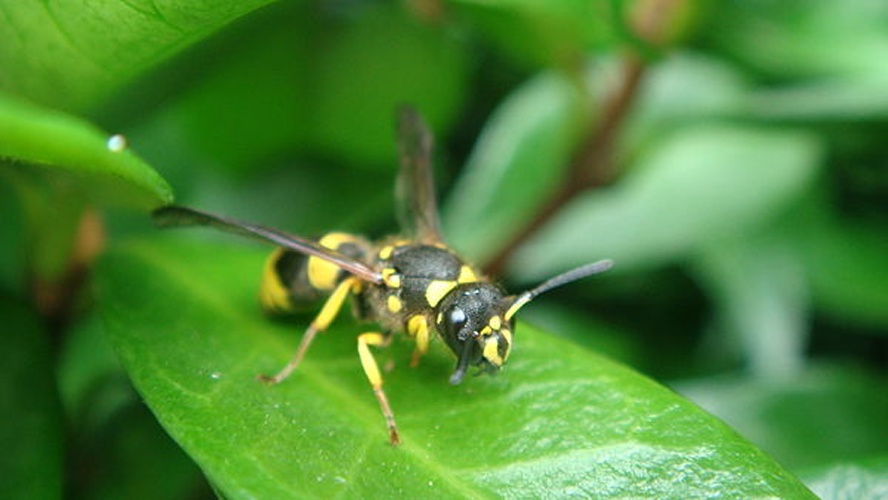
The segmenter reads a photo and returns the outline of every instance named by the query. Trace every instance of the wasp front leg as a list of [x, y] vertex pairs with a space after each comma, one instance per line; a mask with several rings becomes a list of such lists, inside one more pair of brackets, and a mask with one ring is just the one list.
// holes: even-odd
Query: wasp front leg
[[415, 348], [412, 354], [409, 366], [414, 367], [418, 366], [421, 357], [427, 353], [429, 344], [430, 336], [428, 322], [425, 316], [421, 314], [417, 314], [409, 319], [407, 323], [407, 332], [415, 341]]
[[367, 332], [358, 336], [358, 352], [363, 369], [377, 399], [389, 430], [391, 445], [397, 445], [401, 443], [394, 416], [386, 395], [383, 389], [383, 380], [379, 369], [375, 359], [368, 346], [379, 347], [385, 346], [390, 342], [390, 337], [377, 332]]
[[297, 369], [309, 347], [317, 334], [326, 330], [338, 314], [350, 293], [359, 283], [356, 278], [347, 278], [336, 286], [333, 292], [327, 300], [316, 318], [312, 322], [304, 334], [294, 356], [283, 369], [273, 376], [259, 375], [258, 379], [272, 384], [276, 384], [281, 382], [291, 375], [293, 371]]

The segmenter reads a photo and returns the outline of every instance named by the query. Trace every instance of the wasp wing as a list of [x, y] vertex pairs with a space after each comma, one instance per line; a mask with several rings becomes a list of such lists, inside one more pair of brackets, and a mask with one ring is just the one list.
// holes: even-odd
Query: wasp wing
[[397, 126], [400, 167], [396, 193], [400, 206], [399, 215], [402, 223], [419, 242], [432, 243], [441, 241], [431, 161], [433, 144], [433, 137], [422, 117], [413, 107], [404, 106], [399, 109]]
[[382, 275], [361, 262], [330, 249], [322, 246], [316, 242], [274, 229], [185, 207], [172, 205], [163, 207], [152, 212], [152, 216], [155, 226], [162, 228], [173, 228], [195, 226], [209, 226], [226, 232], [260, 240], [304, 254], [320, 258], [330, 262], [344, 270], [363, 280], [375, 283], [382, 282]]

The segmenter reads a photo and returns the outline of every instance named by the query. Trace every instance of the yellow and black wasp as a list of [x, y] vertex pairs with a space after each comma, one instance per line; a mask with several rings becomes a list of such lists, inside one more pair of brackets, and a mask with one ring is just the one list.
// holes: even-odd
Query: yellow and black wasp
[[315, 337], [329, 326], [350, 296], [357, 319], [379, 324], [380, 330], [361, 333], [356, 340], [361, 364], [384, 415], [392, 445], [400, 442], [393, 412], [383, 388], [383, 378], [370, 348], [388, 346], [395, 332], [404, 332], [416, 342], [410, 365], [415, 366], [427, 351], [434, 332], [441, 338], [458, 359], [449, 383], [459, 384], [470, 366], [479, 366], [479, 373], [497, 373], [507, 360], [513, 344], [514, 316], [519, 309], [541, 293], [569, 282], [607, 270], [613, 264], [608, 259], [582, 266], [559, 275], [526, 292], [511, 296], [444, 245], [441, 237], [431, 170], [432, 137], [421, 117], [411, 108], [403, 108], [398, 114], [398, 137], [401, 168], [397, 188], [408, 228], [407, 236], [387, 237], [376, 244], [356, 235], [332, 232], [315, 241], [259, 225], [179, 206], [162, 207], [152, 214], [157, 227], [208, 226], [271, 243], [278, 247], [268, 258], [260, 291], [260, 301], [264, 310], [271, 313], [285, 312], [327, 296], [320, 311], [305, 332], [293, 357], [276, 375], [259, 377], [272, 384], [280, 383], [296, 370]]

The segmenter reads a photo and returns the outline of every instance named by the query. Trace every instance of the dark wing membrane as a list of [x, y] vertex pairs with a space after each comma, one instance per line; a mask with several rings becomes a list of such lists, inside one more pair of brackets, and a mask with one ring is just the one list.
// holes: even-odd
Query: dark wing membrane
[[267, 227], [221, 216], [181, 206], [167, 206], [155, 210], [152, 215], [155, 226], [161, 228], [173, 228], [195, 226], [208, 226], [227, 232], [263, 241], [304, 254], [321, 258], [334, 264], [346, 271], [363, 280], [375, 283], [382, 282], [381, 274], [375, 271], [363, 263], [330, 249], [324, 247], [313, 241]]
[[405, 105], [398, 112], [398, 141], [400, 160], [400, 170], [396, 192], [400, 206], [400, 216], [407, 229], [413, 232], [412, 236], [422, 242], [431, 243], [441, 241], [431, 162], [433, 138], [424, 120], [414, 108]]

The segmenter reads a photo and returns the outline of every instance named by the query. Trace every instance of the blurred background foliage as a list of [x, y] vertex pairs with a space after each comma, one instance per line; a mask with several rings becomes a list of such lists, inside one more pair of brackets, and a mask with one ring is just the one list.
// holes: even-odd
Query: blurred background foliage
[[[86, 5], [10, 1], [0, 8], [0, 284], [5, 350], [0, 393], [4, 421], [26, 421], [28, 430], [4, 431], [2, 443], [27, 451], [2, 460], [3, 477], [41, 476], [34, 498], [64, 491], [71, 497], [192, 497], [208, 493], [197, 470], [160, 429], [132, 391], [102, 335], [90, 286], [90, 268], [107, 241], [151, 231], [146, 210], [170, 201], [172, 184], [177, 201], [310, 235], [334, 228], [378, 236], [393, 231], [394, 108], [411, 101], [424, 113], [438, 137], [436, 160], [444, 229], [454, 248], [503, 277], [512, 290], [577, 264], [611, 256], [617, 265], [608, 276], [561, 290], [528, 310], [524, 319], [632, 366], [675, 389], [730, 424], [824, 496], [871, 495], [888, 490], [888, 155], [888, 3], [869, 0], [788, 0], [408, 1], [332, 0], [276, 2], [230, 2], [132, 3], [101, 1]], [[130, 150], [115, 156], [103, 142], [113, 132], [126, 136]]]

